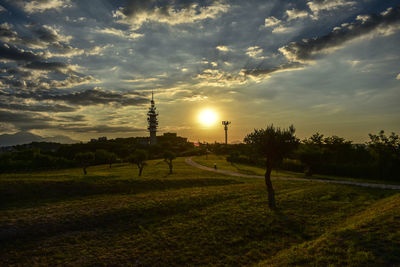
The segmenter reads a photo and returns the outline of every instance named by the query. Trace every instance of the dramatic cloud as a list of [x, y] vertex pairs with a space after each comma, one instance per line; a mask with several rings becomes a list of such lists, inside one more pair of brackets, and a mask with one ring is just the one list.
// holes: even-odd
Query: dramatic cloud
[[99, 89], [90, 89], [88, 90], [66, 94], [56, 95], [58, 94], [50, 94], [46, 92], [32, 97], [38, 100], [44, 100], [63, 101], [72, 105], [87, 105], [110, 104], [118, 104], [124, 106], [133, 106], [142, 105], [148, 103], [149, 99], [138, 96], [131, 96], [127, 94], [123, 94], [115, 92], [106, 91]]
[[285, 33], [291, 31], [292, 29], [291, 27], [287, 27], [282, 21], [278, 19], [273, 16], [266, 18], [265, 21], [264, 27], [268, 28], [272, 28], [272, 32], [275, 33]]
[[[0, 114], [0, 133], [26, 129], [41, 135], [52, 136], [66, 133], [74, 139], [86, 140], [100, 136], [117, 137], [146, 135], [146, 115], [150, 92], [154, 90], [157, 107], [160, 113], [160, 131], [170, 130], [194, 140], [219, 141], [222, 135], [219, 127], [200, 132], [195, 121], [195, 112], [206, 107], [218, 109], [221, 118], [232, 119], [232, 138], [242, 140], [244, 135], [255, 127], [262, 127], [267, 121], [283, 125], [293, 123], [298, 127], [300, 136], [310, 134], [311, 129], [339, 134], [358, 131], [358, 136], [366, 136], [370, 129], [380, 127], [384, 129], [400, 124], [398, 98], [400, 39], [399, 11], [395, 0], [382, 1], [330, 0], [285, 1], [171, 0], [124, 0], [120, 1], [96, 0], [85, 1], [65, 0], [2, 0], [0, 10], [0, 110], [7, 113]], [[344, 125], [343, 117], [349, 118]]]
[[129, 0], [127, 6], [114, 12], [114, 16], [118, 19], [118, 22], [132, 25], [133, 29], [139, 29], [144, 22], [154, 21], [173, 25], [187, 23], [192, 23], [210, 18], [212, 19], [216, 17], [220, 14], [228, 11], [229, 6], [221, 1], [215, 1], [208, 5], [201, 5], [195, 1], [177, 1], [179, 0], [165, 2], [154, 0], [145, 1], [137, 0]]
[[15, 2], [19, 3], [19, 5], [23, 7], [26, 12], [31, 13], [39, 12], [43, 12], [50, 9], [54, 9], [59, 10], [63, 8], [67, 8], [72, 6], [70, 0], [34, 0], [28, 1], [18, 0]]
[[24, 111], [45, 112], [72, 112], [77, 110], [76, 108], [68, 106], [57, 104], [49, 105], [51, 104], [24, 104], [26, 105], [21, 104], [9, 103], [4, 103], [0, 98], [0, 108], [2, 109], [15, 110]]
[[246, 55], [248, 55], [250, 57], [257, 59], [263, 59], [267, 57], [263, 56], [262, 55], [263, 53], [263, 49], [257, 46], [253, 46], [248, 48], [247, 47]]
[[305, 10], [291, 9], [292, 10], [287, 10], [286, 13], [288, 17], [287, 21], [288, 20], [289, 21], [301, 18], [304, 18], [309, 16], [309, 13], [306, 11]]
[[0, 58], [11, 60], [20, 61], [39, 61], [43, 59], [43, 53], [36, 53], [29, 51], [25, 51], [16, 47], [12, 46], [10, 46], [7, 44], [3, 44], [1, 45], [0, 46]]
[[146, 130], [147, 129], [125, 126], [116, 126], [104, 125], [86, 126], [82, 124], [81, 126], [66, 126], [62, 127], [63, 130], [80, 133], [98, 133], [102, 134], [107, 133], [129, 133], [142, 132]]
[[[37, 130], [54, 129], [65, 131], [81, 133], [121, 133], [126, 132], [131, 133], [144, 131], [145, 129], [128, 126], [121, 126], [105, 125], [101, 124], [97, 125], [90, 125], [83, 123], [60, 123], [60, 120], [51, 117], [46, 115], [36, 113], [32, 113], [12, 112], [8, 111], [0, 110], [0, 122], [4, 122], [11, 123], [17, 130], [22, 131], [27, 131], [35, 129]], [[82, 121], [82, 117], [77, 117], [78, 121]]]
[[30, 32], [30, 35], [24, 36], [19, 35], [14, 29], [13, 25], [6, 23], [2, 23], [4, 24], [0, 24], [0, 41], [6, 42], [15, 45], [20, 45], [25, 46], [31, 49], [42, 49], [51, 48], [42, 55], [48, 57], [59, 56], [68, 57], [80, 55], [84, 53], [84, 50], [72, 47], [69, 43], [72, 38], [71, 36], [64, 35], [60, 33], [58, 29], [47, 25], [40, 25], [33, 23], [25, 25], [26, 30]]
[[225, 52], [232, 50], [226, 46], [220, 45], [216, 47], [217, 50]]
[[52, 119], [48, 116], [40, 114], [29, 112], [31, 113], [21, 112], [13, 112], [2, 110], [0, 110], [0, 114], [1, 122], [5, 122], [13, 124], [18, 130], [42, 129], [47, 129], [55, 127], [49, 123]]
[[0, 24], [0, 40], [6, 42], [10, 42], [14, 41], [18, 38], [18, 34], [12, 29], [12, 25], [8, 24], [10, 23], [5, 22], [5, 23]]
[[389, 34], [393, 33], [394, 29], [399, 29], [400, 23], [400, 7], [392, 8], [381, 14], [377, 14], [360, 16], [358, 21], [351, 23], [342, 24], [342, 27], [337, 27], [330, 33], [324, 36], [292, 43], [279, 49], [289, 61], [296, 62], [303, 62], [312, 60], [314, 56], [324, 53], [328, 53], [341, 47], [345, 42], [376, 32], [383, 34]]
[[102, 29], [98, 29], [97, 32], [105, 34], [107, 34], [119, 37], [121, 38], [132, 39], [138, 38], [143, 36], [143, 34], [138, 33], [131, 31], [125, 31], [113, 28], [104, 28]]
[[24, 66], [25, 68], [32, 69], [44, 70], [51, 71], [60, 71], [64, 69], [68, 68], [68, 65], [64, 63], [60, 62], [45, 62], [36, 61], [29, 63]]
[[297, 63], [286, 63], [288, 64], [283, 64], [277, 67], [268, 68], [262, 69], [247, 69], [243, 70], [243, 73], [246, 75], [258, 77], [256, 76], [267, 76], [273, 73], [280, 72], [289, 71], [300, 70], [304, 68], [305, 67], [301, 64]]
[[197, 75], [197, 79], [201, 80], [201, 83], [204, 85], [209, 86], [224, 87], [233, 85], [242, 84], [247, 82], [247, 80], [244, 76], [239, 73], [240, 74], [234, 74], [214, 69], [205, 69], [203, 72]]
[[306, 2], [312, 12], [317, 16], [319, 12], [324, 11], [334, 10], [342, 7], [346, 7], [353, 6], [357, 3], [353, 1], [339, 0], [316, 0], [312, 1]]
[[281, 22], [282, 21], [278, 19], [273, 16], [266, 18], [265, 21], [265, 27], [273, 27], [279, 25]]

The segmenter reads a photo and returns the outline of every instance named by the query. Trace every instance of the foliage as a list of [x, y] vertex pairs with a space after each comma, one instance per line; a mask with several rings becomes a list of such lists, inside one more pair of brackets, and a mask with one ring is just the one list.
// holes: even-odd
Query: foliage
[[298, 139], [294, 136], [295, 130], [292, 124], [288, 129], [275, 128], [272, 124], [265, 129], [255, 129], [254, 132], [249, 134], [245, 137], [244, 142], [251, 146], [257, 155], [262, 156], [266, 158], [265, 167], [266, 165], [265, 181], [268, 193], [268, 204], [271, 209], [276, 209], [275, 200], [275, 194], [272, 186], [271, 177], [272, 168], [277, 167], [288, 154], [295, 150], [298, 145]]
[[95, 164], [109, 164], [110, 169], [112, 165], [112, 163], [115, 163], [117, 159], [117, 155], [116, 154], [103, 149], [97, 149], [95, 153]]
[[60, 157], [53, 156], [49, 154], [45, 154], [39, 149], [26, 149], [16, 152], [8, 152], [0, 154], [0, 172], [12, 172], [29, 171], [51, 169], [57, 169], [68, 168], [76, 166], [76, 164], [74, 161], [70, 160]]
[[255, 129], [254, 132], [249, 134], [244, 138], [244, 142], [252, 146], [253, 150], [257, 155], [262, 156], [266, 158], [266, 164], [270, 164], [271, 166], [276, 167], [281, 163], [285, 156], [295, 150], [298, 145], [298, 139], [294, 136], [295, 130], [293, 125], [286, 129], [275, 128], [272, 124], [265, 129]]
[[87, 173], [87, 167], [88, 167], [92, 164], [93, 164], [95, 158], [95, 154], [91, 152], [80, 152], [82, 153], [77, 153], [75, 156], [75, 160], [82, 166], [84, 174], [85, 176]]
[[139, 172], [138, 176], [141, 176], [144, 166], [146, 166], [146, 161], [148, 157], [147, 152], [144, 150], [137, 150], [127, 158], [127, 161], [132, 164], [136, 164], [139, 170]]
[[168, 164], [169, 168], [169, 174], [172, 174], [173, 172], [173, 166], [172, 162], [176, 157], [175, 153], [174, 153], [171, 151], [165, 151], [163, 155], [164, 161]]
[[386, 178], [394, 178], [399, 177], [400, 165], [400, 137], [393, 132], [390, 136], [386, 136], [383, 130], [377, 135], [373, 134], [369, 134], [370, 139], [367, 143], [373, 157], [376, 161], [376, 163], [378, 170], [378, 174], [381, 179]]

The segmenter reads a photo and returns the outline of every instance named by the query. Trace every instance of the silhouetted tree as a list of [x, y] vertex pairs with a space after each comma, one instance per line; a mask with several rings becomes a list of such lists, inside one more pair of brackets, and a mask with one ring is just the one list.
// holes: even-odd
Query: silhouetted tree
[[116, 162], [117, 158], [117, 155], [115, 153], [109, 152], [107, 156], [107, 163], [109, 164], [109, 168], [111, 168], [112, 167], [112, 163]]
[[266, 158], [265, 167], [266, 165], [265, 181], [268, 194], [268, 203], [271, 210], [276, 208], [274, 191], [271, 180], [271, 173], [272, 169], [280, 164], [285, 156], [286, 156], [298, 147], [299, 140], [294, 136], [295, 130], [292, 124], [288, 129], [275, 128], [272, 124], [265, 129], [255, 129], [253, 133], [248, 134], [244, 139], [244, 142], [251, 145], [257, 154]]
[[84, 174], [85, 175], [87, 174], [87, 170], [86, 170], [93, 162], [95, 158], [95, 157], [94, 153], [90, 152], [80, 152], [75, 155], [75, 160], [82, 166]]
[[172, 174], [173, 172], [173, 166], [172, 162], [176, 157], [175, 153], [174, 153], [170, 151], [165, 151], [163, 155], [164, 161], [168, 164], [169, 168], [169, 174]]
[[313, 134], [310, 138], [303, 140], [303, 143], [296, 152], [298, 157], [304, 166], [304, 172], [306, 176], [312, 176], [314, 172], [314, 168], [318, 165], [321, 164], [323, 155], [324, 135], [317, 133]]
[[312, 176], [314, 172], [314, 168], [319, 164], [321, 163], [323, 154], [322, 149], [318, 146], [314, 144], [302, 144], [296, 153], [301, 162], [303, 163], [304, 167], [304, 172], [306, 176]]
[[109, 164], [109, 168], [111, 168], [112, 164], [113, 163], [117, 160], [117, 156], [115, 153], [102, 149], [98, 149], [95, 153], [95, 160], [97, 164]]
[[398, 172], [400, 168], [400, 137], [396, 134], [392, 132], [390, 136], [386, 136], [383, 130], [381, 130], [378, 135], [373, 134], [369, 134], [370, 140], [367, 144], [370, 151], [373, 157], [376, 161], [378, 169], [378, 174], [380, 179], [388, 178], [392, 178], [398, 175], [397, 171]]
[[132, 164], [136, 164], [139, 170], [139, 172], [138, 176], [141, 176], [143, 168], [147, 165], [146, 160], [148, 156], [147, 157], [147, 153], [145, 150], [141, 150], [139, 149], [137, 150], [127, 158], [128, 159], [126, 160]]

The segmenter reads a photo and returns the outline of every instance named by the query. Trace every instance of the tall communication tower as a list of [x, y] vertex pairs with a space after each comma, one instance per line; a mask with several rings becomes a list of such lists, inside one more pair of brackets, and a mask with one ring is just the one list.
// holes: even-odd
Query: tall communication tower
[[147, 120], [148, 122], [148, 129], [150, 133], [150, 145], [156, 144], [157, 140], [156, 134], [158, 125], [158, 118], [157, 120], [158, 113], [157, 113], [155, 105], [153, 91], [152, 93], [151, 106], [147, 114], [148, 116]]
[[227, 139], [228, 125], [232, 123], [229, 121], [222, 121], [222, 125], [224, 125], [225, 135], [225, 144], [227, 144]]

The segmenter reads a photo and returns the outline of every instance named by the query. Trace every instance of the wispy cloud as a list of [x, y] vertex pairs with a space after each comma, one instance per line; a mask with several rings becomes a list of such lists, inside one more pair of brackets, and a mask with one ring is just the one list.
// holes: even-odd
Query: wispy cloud
[[336, 27], [329, 34], [316, 38], [303, 40], [302, 42], [293, 42], [279, 49], [290, 62], [304, 62], [312, 60], [315, 56], [334, 51], [342, 47], [343, 44], [351, 40], [369, 35], [375, 33], [384, 35], [393, 34], [395, 31], [400, 29], [400, 7], [392, 8], [381, 14], [375, 14], [360, 16], [356, 22], [342, 24], [340, 27]]
[[210, 18], [211, 19], [217, 17], [219, 14], [227, 12], [230, 6], [222, 1], [213, 1], [208, 5], [201, 5], [196, 1], [184, 1], [186, 2], [172, 1], [161, 4], [157, 1], [128, 0], [126, 7], [114, 11], [114, 16], [118, 22], [131, 25], [133, 30], [140, 28], [143, 23], [152, 21], [172, 25], [187, 23], [192, 23]]

